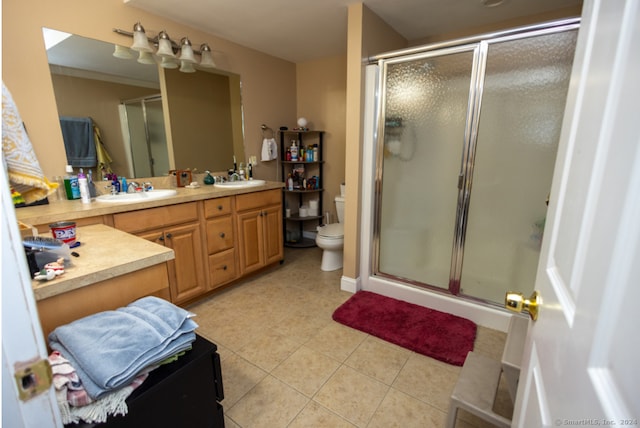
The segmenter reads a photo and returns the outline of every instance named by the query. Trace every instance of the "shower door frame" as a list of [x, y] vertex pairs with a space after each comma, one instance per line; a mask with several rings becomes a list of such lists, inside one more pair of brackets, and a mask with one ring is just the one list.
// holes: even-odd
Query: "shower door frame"
[[[363, 245], [363, 271], [372, 278], [377, 277], [399, 283], [411, 285], [449, 295], [475, 301], [488, 306], [502, 306], [495, 302], [478, 297], [466, 295], [460, 292], [460, 279], [462, 275], [466, 229], [469, 210], [479, 124], [489, 46], [493, 44], [579, 29], [581, 18], [571, 18], [456, 40], [386, 53], [370, 58], [370, 64], [376, 66], [375, 86], [376, 93], [374, 102], [372, 126], [374, 131], [371, 137], [373, 142], [370, 163], [372, 171], [367, 171], [367, 163], [363, 157], [363, 182], [368, 179], [373, 180], [373, 198], [369, 208], [363, 202], [363, 218], [371, 218], [371, 224], [365, 221], [362, 228]], [[474, 51], [464, 134], [461, 151], [455, 226], [453, 233], [449, 281], [448, 288], [439, 287], [391, 274], [380, 272], [379, 267], [383, 167], [382, 169], [385, 133], [385, 90], [386, 65], [469, 51]]]

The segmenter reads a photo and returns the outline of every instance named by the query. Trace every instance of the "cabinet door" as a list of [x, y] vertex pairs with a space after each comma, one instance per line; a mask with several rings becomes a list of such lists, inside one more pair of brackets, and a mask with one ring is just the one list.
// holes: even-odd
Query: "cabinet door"
[[202, 258], [202, 242], [198, 223], [194, 223], [160, 230], [154, 230], [136, 235], [148, 240], [168, 247], [174, 250], [175, 259], [167, 262], [169, 277], [169, 285], [172, 303], [177, 304], [196, 297], [207, 291]]
[[175, 258], [174, 263], [169, 265], [170, 278], [174, 280], [171, 284], [172, 303], [178, 304], [194, 298], [207, 291], [207, 288], [204, 271], [202, 238], [201, 237], [200, 227], [198, 223], [189, 224], [166, 228], [164, 233], [165, 245], [173, 249], [175, 253]]
[[240, 257], [240, 267], [241, 275], [258, 269], [264, 266], [264, 250], [263, 225], [261, 214], [263, 210], [252, 210], [237, 214], [238, 230], [238, 237]]
[[265, 265], [282, 260], [284, 256], [283, 243], [282, 205], [277, 205], [263, 209], [261, 218], [263, 223], [264, 243], [264, 261]]

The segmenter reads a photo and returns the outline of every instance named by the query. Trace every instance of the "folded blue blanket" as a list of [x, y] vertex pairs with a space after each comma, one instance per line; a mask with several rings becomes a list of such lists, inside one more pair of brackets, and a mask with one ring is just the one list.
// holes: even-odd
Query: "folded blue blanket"
[[190, 347], [195, 338], [194, 330], [199, 326], [190, 318], [193, 314], [162, 299], [155, 297], [145, 297], [117, 310], [97, 313], [57, 328], [49, 335], [49, 343], [52, 349], [60, 352], [76, 370], [88, 394], [95, 399], [129, 384], [144, 369]]

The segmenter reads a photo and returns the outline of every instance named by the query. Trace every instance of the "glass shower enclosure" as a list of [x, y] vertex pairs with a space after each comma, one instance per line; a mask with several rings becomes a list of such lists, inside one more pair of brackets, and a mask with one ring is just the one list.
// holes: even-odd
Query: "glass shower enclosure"
[[409, 50], [378, 59], [380, 81], [378, 89], [372, 265], [373, 274], [421, 287], [438, 290], [501, 306], [505, 291], [512, 289], [526, 293], [533, 290], [550, 188], [579, 24], [576, 19], [509, 32], [497, 33], [482, 39], [465, 40]]

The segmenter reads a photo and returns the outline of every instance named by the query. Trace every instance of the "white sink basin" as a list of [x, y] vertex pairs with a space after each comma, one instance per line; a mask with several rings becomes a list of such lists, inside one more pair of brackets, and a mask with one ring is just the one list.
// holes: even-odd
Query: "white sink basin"
[[98, 202], [115, 203], [123, 203], [142, 202], [152, 200], [165, 198], [176, 195], [177, 191], [174, 189], [154, 189], [146, 192], [126, 193], [119, 193], [115, 195], [109, 194], [98, 196], [94, 199]]
[[267, 182], [265, 180], [253, 179], [255, 180], [236, 181], [232, 181], [221, 183], [217, 183], [213, 186], [224, 188], [245, 188], [259, 186], [263, 185]]

